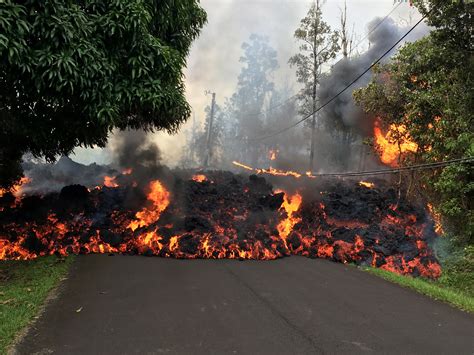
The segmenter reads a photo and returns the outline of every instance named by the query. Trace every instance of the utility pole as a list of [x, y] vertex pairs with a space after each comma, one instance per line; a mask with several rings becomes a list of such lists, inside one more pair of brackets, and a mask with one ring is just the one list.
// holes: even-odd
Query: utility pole
[[194, 166], [195, 162], [195, 153], [196, 133], [196, 117], [194, 109], [193, 108], [192, 132], [191, 137], [191, 141], [189, 155], [190, 153], [189, 161], [191, 161]]
[[215, 106], [215, 101], [216, 93], [211, 93], [210, 91], [206, 91], [206, 95], [208, 94], [212, 94], [211, 110], [210, 115], [208, 126], [206, 149], [206, 153], [204, 163], [204, 168], [208, 168], [212, 155], [212, 132], [214, 116]]

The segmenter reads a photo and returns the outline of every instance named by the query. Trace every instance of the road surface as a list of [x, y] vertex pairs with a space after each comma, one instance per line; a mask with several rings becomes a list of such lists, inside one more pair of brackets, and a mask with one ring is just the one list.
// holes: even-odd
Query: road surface
[[20, 354], [164, 354], [337, 354], [341, 353], [474, 354], [474, 317], [451, 307], [390, 283], [352, 267], [326, 261], [292, 257], [270, 262], [254, 261], [177, 260], [131, 256], [90, 255], [77, 257], [69, 277], [60, 288], [58, 298], [50, 302], [44, 313], [16, 349]]

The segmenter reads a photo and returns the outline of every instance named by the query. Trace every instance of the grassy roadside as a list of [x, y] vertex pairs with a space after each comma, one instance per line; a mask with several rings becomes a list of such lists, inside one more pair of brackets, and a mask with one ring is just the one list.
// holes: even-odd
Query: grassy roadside
[[27, 261], [0, 261], [0, 354], [5, 353], [7, 348], [13, 341], [18, 332], [26, 326], [37, 314], [49, 293], [65, 276], [73, 260], [73, 257], [69, 257], [63, 260], [53, 257], [43, 257], [35, 260]]
[[456, 307], [471, 313], [474, 313], [474, 295], [460, 287], [452, 286], [447, 285], [446, 280], [452, 279], [453, 275], [445, 275], [437, 281], [433, 281], [399, 275], [385, 270], [373, 268], [363, 267], [361, 269], [389, 281], [414, 290], [430, 297], [434, 299], [448, 303]]

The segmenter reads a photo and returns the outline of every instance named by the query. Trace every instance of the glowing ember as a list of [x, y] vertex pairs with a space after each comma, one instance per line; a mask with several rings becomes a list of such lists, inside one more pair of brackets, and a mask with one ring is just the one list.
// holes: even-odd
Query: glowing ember
[[375, 187], [375, 184], [370, 182], [362, 181], [360, 181], [359, 184], [361, 186], [366, 187], [371, 189]]
[[133, 169], [131, 168], [127, 168], [129, 169], [126, 169], [122, 171], [122, 175], [131, 175], [133, 171]]
[[201, 183], [207, 180], [207, 177], [205, 175], [199, 174], [198, 175], [194, 175], [192, 178], [192, 180], [197, 182]]
[[105, 176], [104, 179], [104, 186], [111, 188], [115, 188], [119, 187], [119, 184], [115, 182], [116, 177]]
[[418, 149], [418, 145], [407, 138], [406, 126], [402, 125], [398, 126], [391, 124], [389, 131], [384, 135], [380, 127], [380, 120], [375, 120], [374, 131], [375, 142], [379, 152], [380, 158], [383, 163], [396, 168], [401, 154], [409, 152], [416, 152]]
[[147, 196], [148, 200], [152, 202], [152, 209], [145, 208], [141, 211], [136, 213], [136, 220], [131, 222], [128, 227], [133, 231], [137, 229], [148, 225], [158, 220], [161, 214], [168, 206], [170, 202], [170, 194], [162, 184], [157, 180], [150, 183], [150, 192]]

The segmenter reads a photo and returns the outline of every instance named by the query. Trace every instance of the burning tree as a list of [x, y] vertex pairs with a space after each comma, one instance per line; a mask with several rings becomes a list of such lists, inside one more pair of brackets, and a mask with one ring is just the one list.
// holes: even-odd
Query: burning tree
[[22, 176], [20, 164], [23, 154], [28, 152], [53, 162], [58, 154], [68, 154], [77, 146], [105, 146], [110, 131], [115, 127], [122, 129], [133, 128], [176, 130], [189, 117], [190, 109], [184, 95], [183, 69], [190, 46], [206, 21], [206, 14], [195, 0], [132, 1], [128, 0], [109, 2], [97, 1], [75, 2], [40, 1], [18, 2], [2, 1], [0, 8], [0, 186], [9, 187]]

